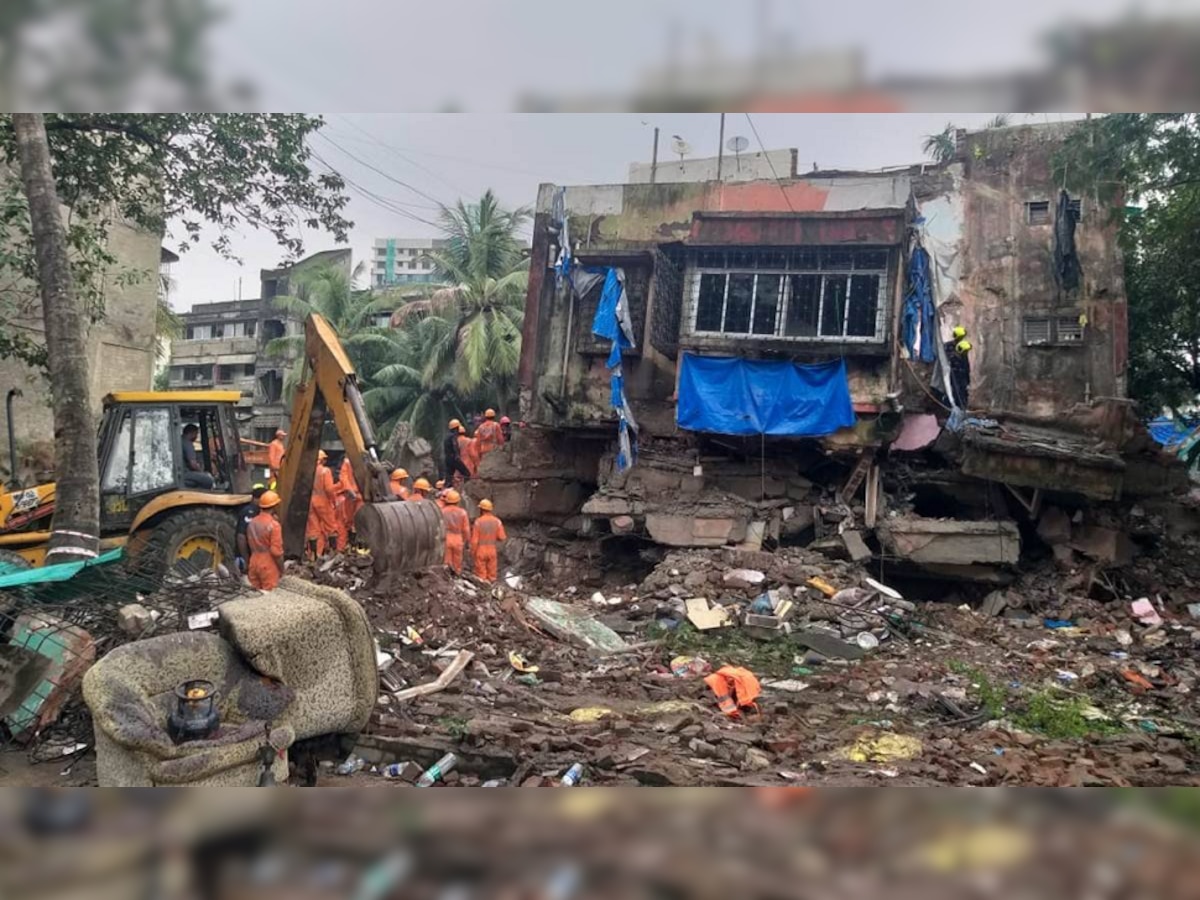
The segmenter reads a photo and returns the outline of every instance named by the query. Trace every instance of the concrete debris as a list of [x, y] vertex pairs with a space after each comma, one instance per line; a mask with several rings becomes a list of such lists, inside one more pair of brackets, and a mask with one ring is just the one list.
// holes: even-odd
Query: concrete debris
[[719, 628], [729, 624], [731, 620], [728, 611], [721, 605], [712, 606], [706, 598], [692, 598], [685, 601], [685, 608], [688, 621], [696, 628], [701, 631]]
[[900, 558], [923, 564], [954, 566], [981, 564], [1016, 566], [1020, 558], [1021, 540], [1017, 524], [1012, 521], [970, 521], [907, 517], [888, 520], [877, 529], [880, 540], [890, 551]]
[[736, 569], [725, 573], [722, 580], [727, 587], [734, 588], [752, 588], [761, 586], [767, 578], [763, 572], [751, 569]]
[[139, 638], [147, 635], [154, 621], [150, 610], [140, 603], [131, 603], [121, 608], [118, 612], [118, 628], [131, 638]]
[[547, 631], [563, 640], [575, 643], [587, 649], [607, 653], [618, 653], [628, 649], [627, 643], [615, 632], [595, 619], [587, 612], [579, 608], [542, 598], [531, 598], [526, 605], [526, 609]]
[[852, 562], [858, 563], [870, 559], [873, 555], [871, 551], [864, 542], [861, 534], [856, 531], [847, 531], [840, 535]]

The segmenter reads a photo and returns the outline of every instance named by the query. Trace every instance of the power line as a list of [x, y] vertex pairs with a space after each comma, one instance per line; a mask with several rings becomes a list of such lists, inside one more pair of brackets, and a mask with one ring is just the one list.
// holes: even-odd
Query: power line
[[361, 165], [375, 172], [385, 178], [441, 206], [444, 205], [440, 200], [364, 160], [347, 150], [323, 132], [315, 131], [316, 135], [322, 138], [343, 154]]
[[365, 136], [374, 143], [413, 166], [425, 172], [460, 195], [464, 196], [468, 194], [461, 186], [451, 183], [434, 171], [414, 160], [395, 147], [385, 142], [344, 115], [338, 115], [339, 119]]
[[766, 149], [764, 144], [749, 113], [744, 114], [754, 134], [767, 161], [771, 171], [790, 211], [795, 213], [789, 197], [776, 171], [770, 156]]
[[434, 228], [441, 228], [437, 224], [408, 211], [402, 208], [400, 202], [380, 195], [362, 186], [338, 170], [318, 153], [310, 148], [313, 157], [324, 166], [333, 174], [343, 179], [346, 184], [370, 202], [389, 212], [430, 226]]
[[493, 169], [541, 178], [545, 176], [545, 172], [530, 170], [498, 163], [485, 161], [457, 155], [409, 147], [399, 147], [388, 144], [381, 144], [391, 149], [417, 155], [429, 156], [434, 158], [466, 163], [476, 167]]

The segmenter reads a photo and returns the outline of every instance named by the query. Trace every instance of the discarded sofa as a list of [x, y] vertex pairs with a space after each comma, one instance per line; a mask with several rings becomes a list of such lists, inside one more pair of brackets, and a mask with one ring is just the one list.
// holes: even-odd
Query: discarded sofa
[[[174, 633], [135, 642], [114, 650], [91, 667], [83, 682], [83, 694], [94, 718], [98, 781], [101, 786], [205, 785], [255, 786], [261, 773], [260, 752], [267, 743], [277, 752], [271, 772], [279, 783], [288, 777], [288, 749], [295, 741], [326, 734], [355, 733], [365, 726], [378, 694], [374, 644], [365, 611], [342, 591], [287, 576], [274, 591], [232, 600], [220, 606], [219, 635], [201, 632]], [[167, 732], [167, 721], [179, 684], [198, 677], [216, 684], [221, 727], [212, 738], [175, 744]]]

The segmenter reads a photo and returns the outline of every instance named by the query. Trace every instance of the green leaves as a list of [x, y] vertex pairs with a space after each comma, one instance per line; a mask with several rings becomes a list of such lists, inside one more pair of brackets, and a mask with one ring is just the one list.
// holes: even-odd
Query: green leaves
[[[1194, 113], [1174, 114], [1116, 114], [1089, 120], [1074, 131], [1056, 160], [1056, 180], [1065, 181], [1072, 193], [1089, 195], [1108, 208], [1108, 214], [1119, 218], [1129, 310], [1130, 340], [1129, 393], [1145, 416], [1157, 415], [1164, 409], [1192, 408], [1200, 391], [1200, 254], [1196, 253], [1200, 228], [1200, 116]], [[1127, 215], [1127, 203], [1140, 203], [1139, 215]]]

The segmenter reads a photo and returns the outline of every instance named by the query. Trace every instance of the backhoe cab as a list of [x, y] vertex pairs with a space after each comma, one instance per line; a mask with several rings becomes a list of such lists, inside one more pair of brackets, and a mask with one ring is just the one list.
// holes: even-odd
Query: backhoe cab
[[[101, 543], [105, 550], [125, 545], [131, 565], [155, 577], [174, 569], [180, 576], [230, 566], [234, 556], [235, 510], [249, 501], [250, 474], [241, 456], [234, 411], [239, 391], [180, 391], [176, 392], [118, 392], [105, 397], [98, 444]], [[0, 494], [0, 570], [43, 564], [55, 498], [54, 484]]]

